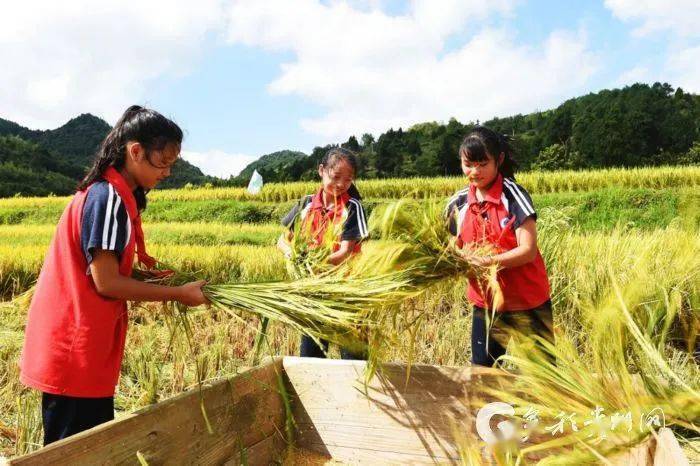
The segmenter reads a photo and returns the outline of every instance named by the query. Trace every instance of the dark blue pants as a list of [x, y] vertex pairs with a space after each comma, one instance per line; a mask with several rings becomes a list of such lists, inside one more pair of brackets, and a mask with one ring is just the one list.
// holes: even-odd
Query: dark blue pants
[[114, 397], [102, 398], [81, 398], [43, 393], [42, 400], [42, 413], [44, 432], [44, 446], [114, 419]]
[[[513, 330], [525, 335], [538, 335], [550, 342], [554, 342], [551, 301], [547, 301], [543, 305], [530, 310], [496, 313], [494, 317], [491, 312], [480, 307], [474, 305], [472, 323], [472, 364], [491, 367], [499, 357], [506, 353], [506, 347]], [[488, 327], [487, 317], [493, 320]]]
[[[300, 345], [300, 356], [304, 357], [325, 358], [328, 351], [328, 342], [324, 340], [321, 340], [322, 348], [310, 337], [307, 335], [302, 335]], [[365, 360], [367, 355], [354, 353], [341, 347], [340, 350], [341, 358], [347, 360]]]

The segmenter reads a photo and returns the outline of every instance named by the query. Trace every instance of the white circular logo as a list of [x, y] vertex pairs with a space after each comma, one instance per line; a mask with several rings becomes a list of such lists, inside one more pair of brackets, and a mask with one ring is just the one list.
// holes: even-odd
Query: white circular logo
[[493, 416], [498, 415], [513, 416], [515, 412], [514, 408], [509, 404], [501, 402], [494, 402], [486, 405], [478, 411], [476, 421], [476, 429], [478, 434], [487, 444], [491, 445], [501, 441], [507, 441], [513, 439], [515, 435], [515, 427], [512, 422], [505, 420], [498, 423], [497, 427], [500, 432], [500, 439], [495, 435], [490, 426], [490, 421]]

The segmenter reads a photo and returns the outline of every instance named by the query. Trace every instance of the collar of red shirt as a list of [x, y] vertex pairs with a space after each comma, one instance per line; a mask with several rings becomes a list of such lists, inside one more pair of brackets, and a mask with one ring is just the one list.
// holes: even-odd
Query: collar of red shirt
[[[323, 187], [321, 187], [317, 193], [313, 197], [311, 201], [310, 209], [315, 210], [322, 210], [326, 208], [323, 203]], [[350, 198], [349, 194], [346, 192], [337, 198], [332, 210], [338, 213], [346, 205]]]
[[[503, 185], [503, 180], [501, 175], [499, 174], [489, 190], [484, 194], [484, 201], [489, 202], [495, 204], [500, 204], [502, 195]], [[479, 202], [476, 196], [476, 186], [472, 184], [470, 186], [467, 198], [469, 205]]]

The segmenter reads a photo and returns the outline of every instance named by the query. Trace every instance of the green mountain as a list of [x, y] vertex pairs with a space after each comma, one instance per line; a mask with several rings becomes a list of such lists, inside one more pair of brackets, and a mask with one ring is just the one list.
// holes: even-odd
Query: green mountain
[[295, 151], [284, 150], [265, 155], [259, 159], [246, 166], [236, 177], [232, 177], [230, 183], [241, 186], [247, 185], [255, 169], [259, 172], [264, 180], [285, 181], [294, 181], [299, 179], [304, 170], [297, 167], [305, 167], [305, 162], [308, 158], [306, 153]]
[[[61, 195], [73, 192], [77, 183], [84, 175], [102, 141], [111, 128], [104, 120], [89, 114], [82, 114], [55, 130], [32, 130], [10, 121], [0, 118], [0, 196], [9, 196], [19, 193], [23, 195], [46, 195], [51, 193]], [[188, 183], [199, 184], [213, 181], [214, 178], [206, 176], [196, 167], [183, 160], [179, 160], [173, 168], [171, 176], [162, 183], [161, 187], [181, 187]]]

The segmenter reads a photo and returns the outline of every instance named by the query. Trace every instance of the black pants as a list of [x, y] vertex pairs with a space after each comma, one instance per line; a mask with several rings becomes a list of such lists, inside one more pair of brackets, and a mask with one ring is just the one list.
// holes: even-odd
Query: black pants
[[81, 398], [43, 393], [42, 400], [42, 413], [44, 432], [44, 446], [114, 419], [114, 397], [102, 398]]
[[[321, 340], [321, 344], [323, 345], [323, 349], [310, 337], [307, 335], [302, 335], [300, 345], [300, 356], [304, 357], [325, 358], [327, 353], [329, 344], [326, 340]], [[340, 350], [341, 358], [347, 360], [365, 360], [367, 355], [354, 353], [341, 347]]]
[[[472, 323], [472, 364], [492, 367], [496, 360], [505, 353], [508, 341], [514, 330], [525, 336], [538, 335], [550, 342], [554, 342], [551, 301], [546, 302], [537, 308], [522, 311], [502, 312], [494, 313], [474, 305]], [[487, 317], [492, 318], [492, 322], [487, 322]]]

